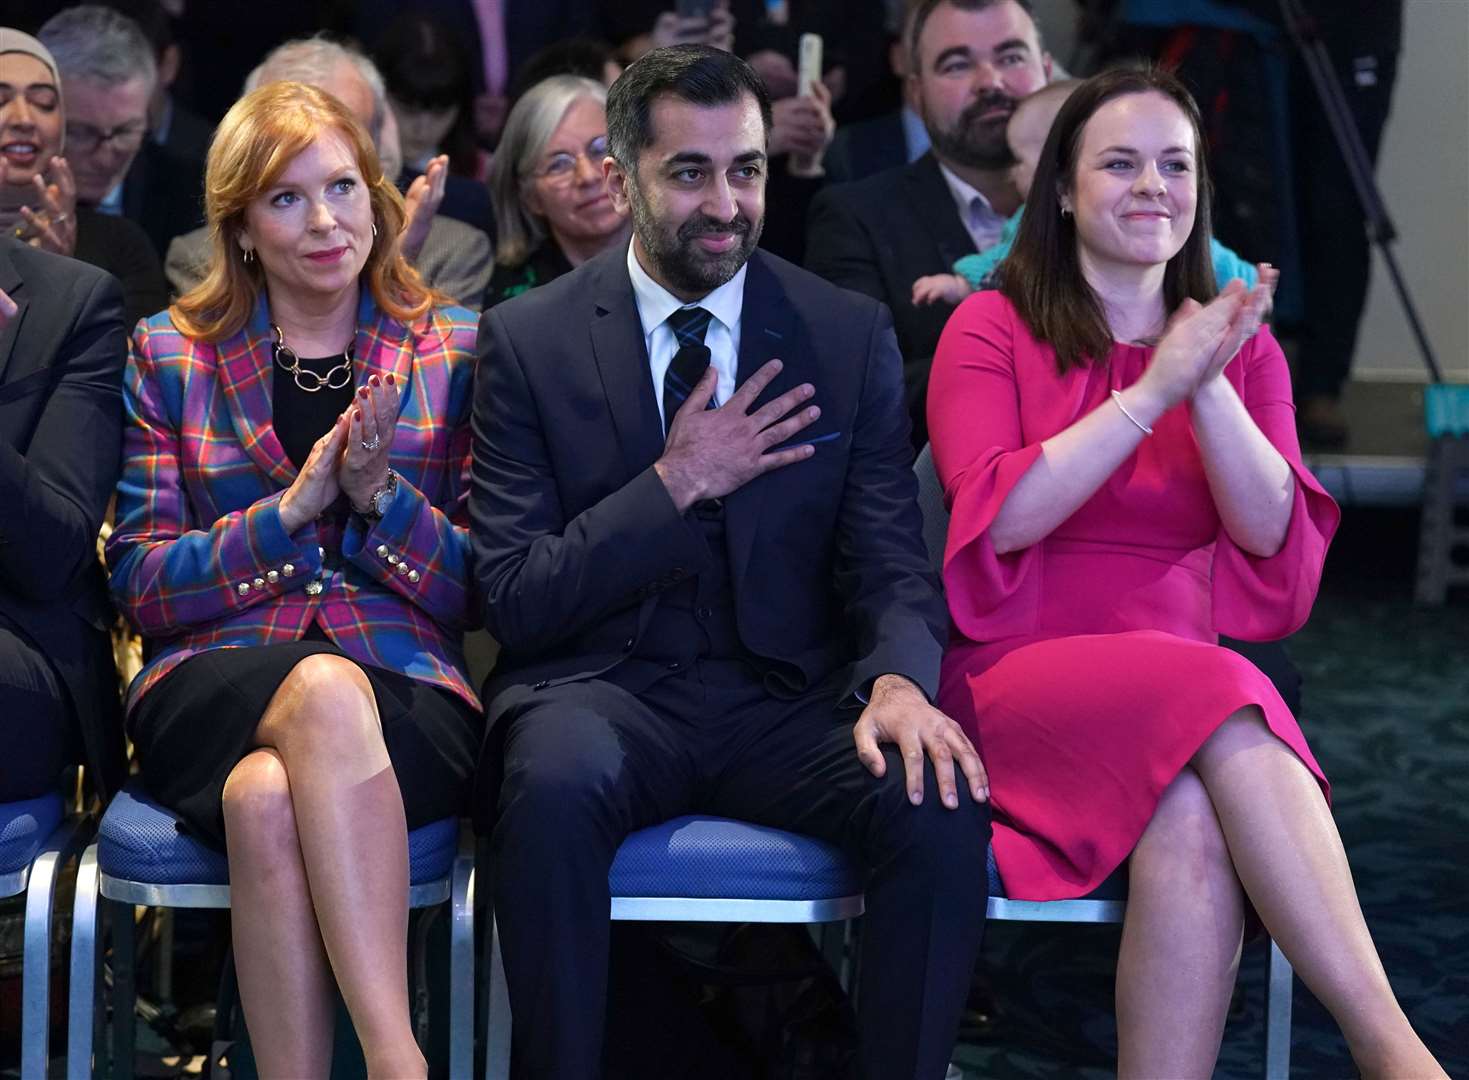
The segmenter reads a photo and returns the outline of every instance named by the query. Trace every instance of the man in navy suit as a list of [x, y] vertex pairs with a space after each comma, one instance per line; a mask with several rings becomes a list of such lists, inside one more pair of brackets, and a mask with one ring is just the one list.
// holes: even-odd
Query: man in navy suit
[[770, 108], [762, 83], [742, 60], [703, 45], [655, 50], [631, 66], [608, 95], [608, 194], [634, 224], [633, 242], [484, 314], [476, 390], [471, 518], [485, 621], [503, 649], [485, 688], [490, 724], [476, 802], [494, 849], [494, 895], [514, 1019], [515, 1068], [522, 1077], [599, 1076], [608, 947], [608, 867], [628, 833], [688, 812], [719, 814], [817, 836], [838, 844], [863, 866], [867, 904], [860, 998], [862, 1076], [887, 1080], [944, 1076], [980, 937], [986, 896], [987, 782], [977, 754], [954, 723], [930, 706], [948, 619], [922, 543], [897, 344], [884, 306], [833, 286], [756, 248], [763, 218]]

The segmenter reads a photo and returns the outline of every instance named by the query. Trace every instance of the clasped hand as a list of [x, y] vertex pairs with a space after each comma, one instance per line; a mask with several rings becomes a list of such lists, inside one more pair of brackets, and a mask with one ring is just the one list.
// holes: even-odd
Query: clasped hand
[[812, 384], [802, 384], [751, 412], [758, 397], [782, 369], [782, 362], [777, 359], [767, 362], [741, 386], [722, 407], [707, 409], [717, 386], [717, 373], [711, 364], [673, 418], [663, 456], [653, 465], [681, 514], [699, 500], [724, 497], [763, 473], [809, 458], [815, 451], [810, 443], [775, 451], [770, 450], [814, 422], [820, 415], [819, 406], [800, 407], [816, 393]]
[[906, 790], [913, 805], [919, 805], [924, 799], [924, 764], [925, 754], [933, 763], [942, 804], [952, 810], [958, 806], [956, 764], [968, 782], [970, 793], [975, 802], [986, 802], [989, 797], [988, 777], [977, 751], [958, 724], [930, 704], [924, 694], [910, 681], [898, 675], [885, 675], [875, 680], [869, 702], [852, 730], [858, 757], [874, 776], [881, 777], [886, 773], [886, 760], [878, 745], [884, 742], [897, 744], [904, 765]]
[[1193, 396], [1216, 380], [1243, 346], [1259, 329], [1271, 303], [1280, 272], [1264, 262], [1259, 267], [1260, 283], [1248, 289], [1240, 279], [1233, 279], [1211, 302], [1202, 305], [1189, 298], [1172, 315], [1148, 368], [1139, 381], [1139, 388], [1151, 391], [1158, 399], [1158, 414]]
[[325, 435], [317, 440], [298, 476], [282, 497], [279, 510], [285, 531], [292, 533], [327, 510], [343, 494], [356, 511], [366, 512], [373, 494], [387, 484], [389, 456], [400, 403], [400, 390], [392, 374], [383, 379], [375, 374], [357, 392], [353, 400]]

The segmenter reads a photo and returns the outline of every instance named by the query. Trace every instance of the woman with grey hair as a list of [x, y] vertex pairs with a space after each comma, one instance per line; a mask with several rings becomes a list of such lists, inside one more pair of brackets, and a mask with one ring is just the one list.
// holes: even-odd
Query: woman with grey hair
[[598, 254], [625, 241], [628, 224], [616, 213], [606, 192], [602, 164], [607, 152], [606, 91], [601, 84], [583, 77], [558, 74], [535, 85], [519, 99], [509, 114], [489, 177], [497, 227], [496, 266], [485, 296], [485, 309], [560, 276]]

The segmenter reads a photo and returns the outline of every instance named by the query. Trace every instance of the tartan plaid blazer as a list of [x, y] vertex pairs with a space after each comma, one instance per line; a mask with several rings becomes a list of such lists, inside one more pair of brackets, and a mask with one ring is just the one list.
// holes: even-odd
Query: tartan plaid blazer
[[355, 347], [357, 384], [391, 373], [402, 389], [401, 409], [389, 458], [399, 485], [383, 519], [371, 524], [353, 514], [343, 527], [325, 516], [288, 535], [280, 521], [279, 500], [298, 474], [272, 428], [273, 336], [263, 295], [245, 330], [214, 344], [187, 338], [176, 329], [167, 310], [137, 323], [124, 382], [124, 466], [118, 489], [116, 527], [106, 547], [111, 592], [120, 609], [155, 646], [154, 656], [128, 690], [129, 709], [183, 659], [203, 650], [298, 640], [316, 620], [343, 651], [358, 661], [441, 686], [479, 708], [463, 657], [461, 633], [473, 624], [467, 509], [470, 463], [470, 417], [477, 319], [464, 307], [438, 306], [410, 329], [381, 312], [364, 288]]

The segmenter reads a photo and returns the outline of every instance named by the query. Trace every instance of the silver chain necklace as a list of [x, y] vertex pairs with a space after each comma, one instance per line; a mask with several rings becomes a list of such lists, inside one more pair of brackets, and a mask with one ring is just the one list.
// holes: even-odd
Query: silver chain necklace
[[316, 393], [324, 388], [338, 390], [347, 386], [351, 382], [355, 340], [341, 355], [341, 359], [323, 374], [302, 366], [299, 356], [285, 342], [280, 326], [272, 324], [272, 329], [276, 337], [273, 349], [275, 363], [284, 371], [290, 374], [298, 388], [307, 393]]

